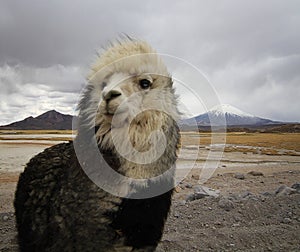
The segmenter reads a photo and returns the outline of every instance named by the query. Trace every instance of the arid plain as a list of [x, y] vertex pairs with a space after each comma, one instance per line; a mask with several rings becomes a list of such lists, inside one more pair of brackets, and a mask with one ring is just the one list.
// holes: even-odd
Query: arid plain
[[[300, 190], [296, 188], [300, 180], [300, 133], [257, 133], [231, 132], [226, 134], [216, 133], [205, 133], [183, 132], [177, 167], [177, 186], [174, 193], [172, 209], [165, 228], [164, 236], [157, 250], [164, 251], [300, 251]], [[16, 232], [14, 225], [13, 202], [15, 188], [20, 174], [31, 157], [46, 148], [62, 141], [68, 141], [73, 139], [72, 131], [20, 131], [16, 132], [0, 131], [0, 251], [17, 251]], [[199, 188], [213, 192], [210, 196], [197, 197]]]

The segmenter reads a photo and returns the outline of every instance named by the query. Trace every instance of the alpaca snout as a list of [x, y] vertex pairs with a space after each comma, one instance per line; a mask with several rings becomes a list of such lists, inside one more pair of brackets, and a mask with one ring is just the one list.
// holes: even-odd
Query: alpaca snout
[[[123, 113], [128, 110], [126, 103], [124, 105], [124, 96], [121, 91], [121, 90], [116, 89], [112, 89], [112, 90], [102, 92], [104, 109], [105, 113], [105, 114], [109, 115], [120, 114], [118, 113]], [[122, 105], [122, 106], [119, 105], [123, 104]]]
[[103, 98], [107, 103], [111, 100], [117, 97], [122, 95], [123, 94], [119, 91], [117, 90], [111, 90], [107, 92], [103, 92]]

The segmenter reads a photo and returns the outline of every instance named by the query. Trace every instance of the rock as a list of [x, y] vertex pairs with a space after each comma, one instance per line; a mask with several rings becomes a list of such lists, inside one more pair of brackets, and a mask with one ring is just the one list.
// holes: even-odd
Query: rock
[[186, 200], [186, 202], [189, 201], [194, 201], [195, 200], [195, 196], [193, 192], [192, 194], [187, 195], [185, 202]]
[[9, 217], [6, 215], [5, 215], [2, 217], [3, 221], [8, 221]]
[[192, 188], [194, 186], [192, 184], [188, 183], [186, 185], [185, 183], [185, 188]]
[[206, 197], [210, 196], [215, 198], [219, 197], [219, 193], [220, 193], [218, 190], [214, 190], [214, 189], [203, 186], [198, 185], [194, 187], [194, 192], [191, 194], [187, 196], [186, 201], [191, 201], [201, 199], [205, 197]]
[[295, 193], [299, 193], [298, 192], [297, 190], [292, 188], [285, 185], [283, 185], [279, 187], [275, 192], [276, 195], [279, 196], [285, 196], [290, 195]]
[[184, 206], [186, 204], [186, 200], [181, 200], [177, 203], [181, 206]]
[[179, 212], [175, 212], [174, 215], [175, 218], [179, 218], [180, 216]]
[[266, 197], [270, 197], [273, 196], [273, 193], [269, 192], [263, 192], [262, 195]]
[[282, 223], [287, 224], [291, 223], [292, 220], [289, 218], [284, 218], [282, 221]]
[[198, 185], [200, 186], [195, 186], [194, 189], [194, 194], [196, 199], [199, 199], [207, 196], [211, 196], [216, 198], [219, 197], [219, 193], [221, 193], [217, 190], [214, 190], [214, 189], [203, 186]]
[[218, 206], [226, 211], [229, 211], [233, 209], [234, 207], [234, 203], [230, 200], [227, 198], [221, 198], [218, 203]]
[[197, 180], [199, 180], [200, 176], [196, 174], [194, 174], [190, 177], [192, 177], [192, 179]]
[[247, 199], [255, 200], [259, 200], [259, 196], [255, 194], [248, 191], [244, 191], [246, 192], [240, 194], [240, 198], [244, 200], [249, 200]]
[[243, 192], [240, 196], [242, 197], [240, 198], [245, 198], [252, 195], [252, 193], [248, 191]]
[[251, 171], [247, 173], [253, 176], [263, 176], [265, 175], [261, 172], [257, 171]]
[[276, 189], [275, 194], [277, 194], [284, 190], [287, 186], [286, 185], [282, 185]]
[[292, 188], [296, 190], [297, 190], [298, 193], [300, 193], [300, 183], [298, 182], [296, 183], [295, 183], [290, 187]]
[[234, 176], [234, 178], [244, 180], [245, 178], [244, 174], [240, 173], [235, 173]]

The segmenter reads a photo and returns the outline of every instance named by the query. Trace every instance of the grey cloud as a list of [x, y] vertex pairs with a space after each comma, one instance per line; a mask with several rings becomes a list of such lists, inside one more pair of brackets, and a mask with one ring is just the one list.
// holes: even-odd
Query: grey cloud
[[29, 116], [35, 116], [50, 109], [56, 109], [62, 112], [69, 113], [73, 113], [77, 103], [82, 84], [84, 79], [81, 73], [81, 68], [72, 66], [66, 67], [59, 65], [47, 68], [36, 68], [19, 65], [13, 66], [15, 67], [5, 65], [4, 67], [0, 68], [0, 90], [2, 91], [0, 94], [0, 114], [1, 112], [0, 124], [6, 124], [10, 122], [22, 119]]
[[242, 109], [255, 115], [269, 118], [277, 120], [290, 121], [300, 121], [299, 114], [297, 111], [299, 111], [300, 76], [296, 69], [299, 64], [299, 60], [300, 56], [292, 56], [294, 57], [276, 58], [269, 58], [259, 62], [251, 64], [234, 65], [223, 69], [214, 73], [212, 77], [212, 81], [215, 85], [218, 92], [225, 103], [231, 103]]
[[65, 92], [77, 92], [81, 90], [85, 83], [85, 79], [84, 74], [87, 70], [83, 68], [76, 66], [71, 66], [55, 65], [48, 67], [41, 68], [29, 66], [26, 66], [22, 64], [20, 64], [13, 66], [5, 65], [2, 67], [0, 67], [0, 86], [4, 93], [23, 92], [23, 94], [28, 93], [29, 96], [31, 92], [30, 89], [31, 85], [39, 86], [41, 90], [53, 90]]
[[38, 66], [47, 66], [55, 64], [61, 64], [65, 65], [74, 64], [85, 64], [89, 63], [90, 57], [99, 46], [107, 42], [108, 38], [116, 37], [119, 33], [129, 31], [134, 26], [138, 28], [139, 20], [135, 11], [138, 6], [142, 9], [142, 3], [135, 5], [134, 1], [131, 3], [112, 1], [108, 3], [104, 1], [61, 1], [57, 0], [46, 2], [31, 0], [21, 3], [18, 1], [10, 0], [1, 2], [1, 6], [8, 17], [5, 25], [1, 26], [2, 42], [0, 48], [0, 57], [2, 60], [20, 61], [26, 64], [30, 64]]
[[300, 52], [299, 40], [300, 34], [296, 31], [299, 26], [299, 13], [300, 3], [296, 1], [253, 1], [249, 2], [233, 1], [222, 2], [218, 1], [191, 1], [187, 3], [182, 1], [154, 1], [146, 3], [139, 1], [84, 1], [64, 1], [54, 0], [47, 3], [35, 0], [29, 0], [23, 3], [12, 0], [1, 1], [4, 19], [7, 20], [1, 29], [2, 41], [0, 48], [0, 59], [20, 60], [21, 62], [40, 66], [58, 64], [86, 64], [90, 61], [95, 49], [124, 32], [134, 36], [145, 38], [160, 51], [180, 56], [209, 69], [222, 67], [231, 62], [256, 61], [269, 55], [282, 56]]
[[[76, 104], [78, 99], [78, 93], [70, 93], [67, 95], [64, 93], [56, 94], [56, 98], [51, 97], [51, 91], [50, 94], [46, 94], [35, 97], [23, 95], [24, 94], [12, 94], [4, 96], [0, 95], [1, 102], [0, 105], [0, 112], [1, 114], [0, 125], [7, 124], [11, 122], [20, 120], [25, 118], [29, 116], [36, 116], [50, 109], [55, 109], [63, 113], [71, 114], [75, 113]], [[36, 91], [38, 92], [41, 90], [37, 89]]]
[[[64, 92], [64, 94], [77, 92], [84, 86], [84, 77], [97, 49], [124, 32], [135, 37], [145, 39], [160, 52], [178, 56], [194, 64], [206, 74], [216, 89], [222, 101], [234, 105], [251, 113], [280, 120], [300, 120], [297, 110], [300, 106], [297, 92], [300, 79], [300, 32], [300, 2], [291, 0], [241, 1], [236, 0], [222, 1], [153, 1], [149, 2], [135, 1], [102, 1], [90, 0], [86, 1], [56, 0], [47, 2], [35, 0], [23, 2], [12, 0], [0, 1], [0, 31], [1, 35], [0, 54], [0, 83], [2, 92], [7, 94], [20, 93], [25, 97], [34, 97], [33, 90], [22, 91], [22, 87], [31, 83], [43, 91], [42, 85], [47, 86], [50, 91]], [[65, 108], [61, 105], [61, 109], [70, 109], [72, 100], [69, 96], [65, 101]], [[194, 114], [198, 113], [196, 104], [190, 104]], [[9, 108], [10, 103], [5, 105], [1, 103], [1, 108]], [[51, 99], [61, 99], [53, 93]], [[186, 101], [193, 100], [186, 97], [188, 93], [183, 94]], [[42, 105], [46, 110], [47, 102]], [[8, 71], [4, 71], [7, 65]], [[289, 106], [292, 100], [293, 106]]]

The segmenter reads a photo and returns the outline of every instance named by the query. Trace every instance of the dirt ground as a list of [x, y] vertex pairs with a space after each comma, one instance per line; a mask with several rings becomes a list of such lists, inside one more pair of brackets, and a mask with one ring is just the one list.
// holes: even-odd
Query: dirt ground
[[193, 190], [190, 186], [194, 184], [192, 178], [184, 181], [180, 186], [179, 192], [174, 195], [173, 206], [166, 225], [164, 235], [157, 251], [300, 251], [300, 194], [284, 195], [275, 195], [275, 191], [282, 185], [290, 186], [295, 183], [300, 181], [300, 171], [283, 171], [261, 176], [255, 176], [248, 174], [244, 174], [245, 178], [241, 179], [235, 178], [235, 173], [225, 173], [217, 175], [211, 178], [204, 186], [220, 190], [220, 196], [216, 198], [212, 197], [207, 197], [192, 201], [186, 201], [186, 195], [190, 195]]
[[[243, 180], [235, 177], [236, 173], [217, 173], [204, 185], [220, 191], [220, 196], [215, 198], [211, 196], [191, 201], [187, 201], [188, 196], [193, 194], [193, 189], [198, 183], [196, 172], [192, 172], [176, 189], [173, 199], [172, 208], [168, 218], [162, 240], [156, 251], [277, 251], [300, 251], [300, 194], [282, 195], [275, 195], [275, 191], [282, 185], [290, 186], [295, 183], [300, 181], [300, 169], [289, 170], [272, 173], [272, 167], [263, 167], [266, 172], [263, 176], [254, 176], [246, 173]], [[1, 173], [1, 202], [0, 225], [0, 251], [17, 251], [15, 223], [12, 205], [14, 191], [17, 179], [17, 174], [6, 175], [5, 179]], [[258, 166], [256, 170], [262, 170]]]
[[[162, 240], [157, 248], [157, 252], [196, 251], [300, 251], [300, 192], [291, 191], [288, 187], [284, 192], [284, 185], [290, 187], [296, 183], [300, 183], [300, 153], [280, 152], [284, 154], [278, 155], [279, 149], [273, 155], [269, 155], [250, 150], [233, 148], [225, 153], [217, 169], [209, 180], [205, 182], [203, 186], [212, 188], [216, 195], [195, 199], [194, 192], [199, 186], [199, 169], [193, 169], [176, 188], [173, 198], [172, 207], [165, 228]], [[18, 251], [14, 215], [13, 203], [14, 193], [19, 174], [19, 172], [0, 172], [0, 251]], [[252, 171], [261, 172], [254, 174], [248, 174]], [[287, 149], [296, 151], [294, 147]], [[202, 162], [201, 156], [197, 162]]]

